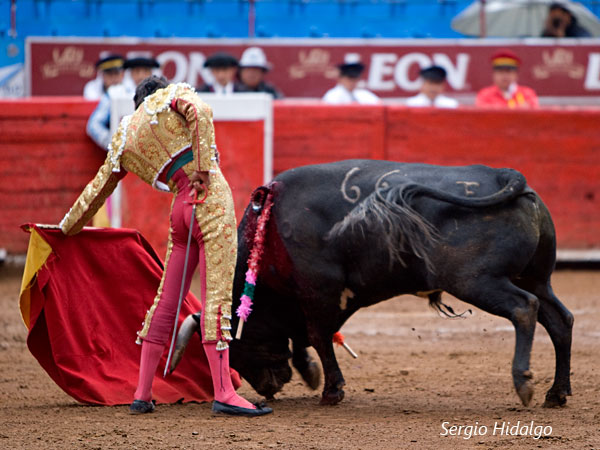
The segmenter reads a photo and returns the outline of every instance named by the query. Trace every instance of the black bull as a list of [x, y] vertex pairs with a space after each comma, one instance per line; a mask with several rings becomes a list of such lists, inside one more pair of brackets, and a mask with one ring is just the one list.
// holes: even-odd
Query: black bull
[[523, 404], [528, 405], [534, 392], [529, 363], [536, 322], [540, 322], [549, 334], [555, 348], [556, 366], [554, 383], [546, 395], [545, 406], [563, 405], [570, 394], [570, 356], [573, 316], [552, 292], [550, 277], [555, 265], [556, 249], [555, 231], [549, 212], [537, 194], [528, 187], [523, 176], [514, 170], [481, 166], [451, 167], [364, 160], [349, 160], [335, 163], [302, 167], [281, 173], [270, 186], [258, 189], [238, 229], [239, 243], [234, 292], [234, 312], [242, 292], [250, 246], [266, 195], [270, 191], [273, 201], [255, 295], [253, 311], [244, 326], [242, 339], [231, 344], [231, 363], [259, 394], [272, 398], [291, 377], [289, 339], [293, 342], [292, 362], [310, 386], [316, 387], [315, 366], [306, 353], [306, 347], [314, 346], [321, 361], [325, 377], [322, 404], [335, 404], [343, 400], [345, 383], [333, 350], [332, 337], [352, 314], [361, 308], [401, 294], [427, 295], [431, 305], [441, 310], [441, 291], [446, 292], [487, 312], [509, 319], [515, 328], [516, 342], [512, 370], [514, 385]]

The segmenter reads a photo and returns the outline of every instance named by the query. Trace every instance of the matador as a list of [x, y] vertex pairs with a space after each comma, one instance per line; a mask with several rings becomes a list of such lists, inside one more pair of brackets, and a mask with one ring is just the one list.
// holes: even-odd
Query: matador
[[[194, 269], [199, 266], [202, 305], [201, 335], [211, 372], [215, 397], [213, 412], [235, 415], [260, 415], [272, 412], [270, 408], [250, 403], [235, 392], [230, 378], [228, 341], [232, 339], [230, 332], [232, 286], [236, 261], [237, 241], [235, 214], [231, 190], [218, 165], [211, 108], [199, 98], [192, 87], [183, 83], [169, 85], [164, 78], [149, 77], [136, 88], [135, 102], [136, 110], [132, 115], [124, 117], [112, 139], [106, 159], [94, 178], [85, 188], [60, 224], [63, 233], [70, 235], [78, 233], [91, 218], [127, 172], [132, 172], [156, 189], [174, 194], [171, 210], [169, 238], [163, 276], [153, 303], [147, 312], [137, 339], [142, 345], [138, 386], [129, 409], [131, 413], [145, 413], [154, 411], [152, 399], [152, 382], [174, 322], [182, 283], [186, 294], [189, 290]], [[192, 221], [193, 196], [198, 191], [206, 193], [206, 200], [197, 207]], [[187, 270], [184, 270], [186, 248], [190, 244]]]

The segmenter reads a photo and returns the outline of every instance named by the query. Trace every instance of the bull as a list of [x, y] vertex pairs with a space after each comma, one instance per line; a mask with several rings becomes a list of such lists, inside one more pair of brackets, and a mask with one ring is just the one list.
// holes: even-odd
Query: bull
[[337, 404], [343, 399], [345, 382], [334, 352], [332, 338], [348, 318], [359, 309], [402, 294], [426, 296], [433, 307], [442, 310], [441, 292], [446, 292], [484, 311], [510, 320], [515, 329], [516, 340], [512, 369], [514, 387], [522, 403], [528, 406], [534, 393], [530, 358], [536, 322], [540, 322], [550, 336], [556, 355], [554, 383], [546, 394], [544, 407], [563, 406], [570, 391], [570, 358], [573, 316], [552, 291], [550, 278], [555, 266], [556, 242], [553, 222], [545, 205], [519, 172], [509, 169], [495, 169], [480, 165], [452, 167], [367, 160], [350, 160], [333, 163], [295, 168], [279, 174], [271, 184], [256, 190], [238, 229], [238, 257], [234, 287], [234, 311], [239, 302], [256, 225], [267, 202], [272, 202], [253, 305], [253, 311], [244, 325], [242, 338], [231, 343], [231, 363], [259, 394], [272, 398], [292, 377], [289, 359], [310, 387], [316, 388], [319, 383], [319, 369], [305, 349], [312, 345], [319, 356], [325, 376], [321, 404]]

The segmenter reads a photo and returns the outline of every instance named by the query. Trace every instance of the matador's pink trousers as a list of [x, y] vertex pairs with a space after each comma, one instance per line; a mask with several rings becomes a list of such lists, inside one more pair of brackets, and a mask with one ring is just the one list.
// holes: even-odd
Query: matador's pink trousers
[[[171, 231], [172, 249], [166, 265], [166, 272], [163, 283], [161, 296], [153, 315], [147, 335], [143, 339], [138, 387], [134, 395], [135, 399], [149, 402], [152, 398], [152, 383], [157, 367], [173, 328], [181, 286], [188, 237], [193, 205], [189, 203], [193, 198], [189, 195], [192, 190], [188, 176], [184, 173], [183, 169], [178, 169], [171, 178], [177, 186], [171, 212]], [[205, 320], [200, 320], [204, 348], [210, 367], [214, 390], [215, 400], [231, 405], [254, 409], [254, 405], [236, 394], [231, 381], [229, 366], [229, 350], [217, 350], [215, 342], [204, 342], [205, 332]], [[202, 314], [204, 314], [206, 301], [206, 259], [203, 235], [195, 219], [192, 225], [192, 236], [184, 287], [184, 294], [188, 293], [195, 268], [200, 267]]]

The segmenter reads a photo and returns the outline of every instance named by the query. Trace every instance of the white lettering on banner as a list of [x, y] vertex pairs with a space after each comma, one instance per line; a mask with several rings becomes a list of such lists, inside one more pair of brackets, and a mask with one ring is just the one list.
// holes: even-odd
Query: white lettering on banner
[[447, 71], [447, 81], [450, 87], [456, 90], [464, 89], [469, 61], [470, 59], [470, 55], [466, 53], [457, 53], [456, 66], [454, 66], [450, 58], [446, 54], [438, 53], [433, 54], [433, 63], [442, 67]]
[[[456, 55], [456, 63], [454, 63], [448, 55], [443, 53], [434, 53], [431, 57], [423, 53], [413, 52], [404, 55], [398, 59], [397, 55], [392, 53], [372, 53], [367, 84], [369, 89], [376, 91], [392, 91], [395, 87], [394, 82], [401, 89], [407, 91], [418, 91], [422, 83], [419, 77], [410, 80], [409, 75], [412, 66], [416, 64], [421, 68], [427, 67], [436, 64], [447, 70], [447, 80], [450, 87], [455, 90], [461, 90], [465, 88], [467, 74], [470, 57], [469, 53], [460, 53]], [[388, 78], [393, 75], [392, 79]]]
[[394, 78], [398, 86], [405, 91], [415, 91], [419, 89], [422, 83], [419, 77], [413, 80], [409, 80], [409, 72], [410, 68], [413, 64], [417, 64], [421, 67], [426, 67], [431, 65], [431, 61], [429, 57], [422, 53], [408, 53], [401, 58], [396, 65], [394, 72]]
[[371, 57], [371, 62], [369, 67], [368, 88], [377, 91], [391, 91], [395, 89], [394, 79], [384, 80], [386, 76], [393, 75], [394, 71], [393, 63], [395, 63], [397, 59], [397, 55], [393, 53], [374, 53]]
[[157, 59], [164, 71], [164, 67], [170, 62], [173, 62], [175, 65], [175, 73], [170, 81], [175, 82], [181, 82], [187, 80], [188, 70], [188, 61], [186, 57], [183, 53], [176, 51], [167, 51], [158, 55]]
[[584, 88], [588, 90], [596, 90], [600, 89], [600, 53], [590, 53], [588, 56], [588, 63]]

